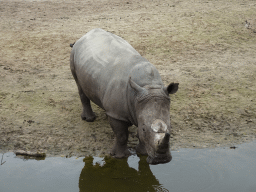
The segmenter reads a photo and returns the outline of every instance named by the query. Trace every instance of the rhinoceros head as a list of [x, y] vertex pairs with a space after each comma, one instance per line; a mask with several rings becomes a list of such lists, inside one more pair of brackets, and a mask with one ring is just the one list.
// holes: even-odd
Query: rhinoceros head
[[148, 155], [147, 162], [151, 164], [167, 163], [172, 159], [169, 148], [170, 144], [169, 142], [171, 125], [170, 124], [170, 99], [169, 94], [175, 93], [178, 89], [178, 83], [172, 83], [166, 87], [161, 86], [163, 85], [146, 86], [142, 87], [137, 84], [132, 80], [130, 78], [130, 83], [131, 87], [135, 90], [136, 94], [135, 101], [135, 107], [138, 126], [138, 132], [139, 144], [137, 147], [137, 152], [142, 153], [140, 154]]

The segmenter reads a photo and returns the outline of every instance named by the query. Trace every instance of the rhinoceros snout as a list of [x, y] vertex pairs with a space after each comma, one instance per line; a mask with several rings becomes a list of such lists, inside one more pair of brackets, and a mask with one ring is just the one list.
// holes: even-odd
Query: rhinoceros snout
[[172, 157], [170, 153], [170, 148], [169, 150], [170, 145], [169, 141], [170, 137], [170, 134], [168, 133], [155, 133], [154, 138], [154, 147], [151, 149], [154, 151], [153, 153], [151, 152], [148, 153], [149, 157], [148, 155], [147, 162], [150, 164], [158, 164], [167, 163], [171, 161]]
[[172, 157], [170, 153], [166, 153], [168, 154], [155, 154], [157, 155], [153, 157], [149, 156], [147, 158], [147, 162], [150, 164], [162, 164], [170, 162], [172, 159]]
[[146, 146], [148, 155], [147, 162], [150, 164], [156, 164], [167, 163], [171, 161], [172, 157], [170, 153], [170, 145], [169, 141], [170, 139], [170, 135], [167, 124], [162, 120], [160, 119], [156, 119], [151, 125], [151, 130], [150, 139], [148, 147], [147, 148]]

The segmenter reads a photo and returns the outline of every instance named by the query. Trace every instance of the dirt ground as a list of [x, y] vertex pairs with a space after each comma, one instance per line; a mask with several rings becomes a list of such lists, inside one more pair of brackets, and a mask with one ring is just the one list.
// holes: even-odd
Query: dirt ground
[[[21, 150], [46, 152], [47, 155], [76, 156], [95, 155], [101, 156], [108, 153], [114, 143], [114, 135], [108, 123], [104, 111], [95, 105], [92, 106], [98, 117], [94, 123], [83, 122], [80, 117], [81, 107], [76, 85], [69, 68], [70, 43], [73, 43], [93, 28], [101, 28], [122, 37], [146, 58], [157, 67], [165, 84], [172, 82], [180, 82], [180, 89], [175, 95], [171, 95], [171, 116], [172, 128], [171, 141], [172, 151], [182, 147], [200, 148], [222, 146], [233, 146], [256, 138], [256, 5], [256, 1], [250, 0], [130, 0], [123, 1], [119, 0], [82, 1], [76, 0], [54, 0], [50, 1], [38, 0], [0, 0], [0, 6], [0, 71], [0, 152]], [[135, 136], [136, 128], [131, 126], [130, 130], [129, 147], [133, 148], [139, 142]]]

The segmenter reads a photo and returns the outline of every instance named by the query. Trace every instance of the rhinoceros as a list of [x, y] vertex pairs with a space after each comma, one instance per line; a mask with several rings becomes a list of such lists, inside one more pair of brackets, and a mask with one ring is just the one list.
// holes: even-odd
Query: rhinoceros
[[93, 29], [80, 38], [73, 46], [70, 58], [70, 65], [72, 74], [76, 82], [83, 108], [81, 118], [89, 122], [94, 121], [96, 117], [91, 107], [90, 100], [106, 111], [109, 122], [116, 137], [115, 145], [109, 154], [117, 158], [123, 158], [130, 154], [127, 147], [128, 135], [128, 127], [134, 125], [138, 127], [137, 134], [139, 141], [136, 150], [139, 154], [148, 155], [147, 162], [150, 164], [168, 163], [172, 158], [169, 147], [170, 131], [171, 127], [170, 122], [170, 99], [169, 95], [178, 91], [178, 83], [171, 83], [165, 87], [162, 81], [159, 73], [155, 66], [142, 56], [126, 41], [118, 36], [100, 29]]

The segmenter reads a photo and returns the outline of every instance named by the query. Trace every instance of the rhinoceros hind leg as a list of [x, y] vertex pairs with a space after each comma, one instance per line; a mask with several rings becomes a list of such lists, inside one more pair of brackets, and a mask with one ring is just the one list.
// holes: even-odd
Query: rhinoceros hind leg
[[114, 119], [110, 117], [108, 119], [114, 133], [115, 133], [116, 139], [115, 144], [113, 148], [110, 153], [113, 156], [117, 158], [121, 158], [126, 157], [130, 155], [130, 153], [127, 147], [128, 135], [128, 130], [129, 124], [126, 122]]
[[86, 120], [88, 122], [92, 122], [96, 119], [96, 115], [95, 114], [92, 110], [91, 106], [90, 101], [86, 95], [85, 95], [81, 89], [81, 92], [79, 88], [79, 93], [83, 108], [83, 110], [81, 114], [81, 116], [82, 120]]
[[83, 108], [83, 111], [81, 115], [82, 120], [86, 120], [88, 122], [92, 122], [96, 119], [96, 115], [95, 114], [92, 110], [89, 98], [85, 95], [78, 81], [73, 65], [72, 61], [71, 63], [71, 71], [74, 78], [76, 82], [78, 88], [79, 94]]

